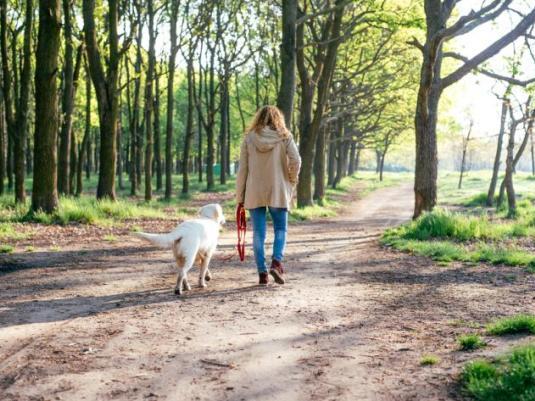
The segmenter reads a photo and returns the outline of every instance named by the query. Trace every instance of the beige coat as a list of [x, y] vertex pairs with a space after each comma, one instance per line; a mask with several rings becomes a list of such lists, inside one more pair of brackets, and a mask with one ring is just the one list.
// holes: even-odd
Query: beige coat
[[236, 198], [238, 203], [243, 203], [246, 209], [268, 206], [290, 209], [293, 191], [297, 182], [301, 161], [297, 147], [292, 137], [283, 138], [275, 131], [265, 127], [259, 134], [252, 132], [246, 135], [241, 146], [239, 167], [236, 186]]

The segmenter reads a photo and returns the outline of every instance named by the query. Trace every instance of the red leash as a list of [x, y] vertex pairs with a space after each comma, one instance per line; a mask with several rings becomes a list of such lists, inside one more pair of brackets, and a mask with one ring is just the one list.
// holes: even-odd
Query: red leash
[[245, 257], [245, 238], [247, 225], [246, 222], [246, 213], [243, 204], [239, 204], [236, 211], [237, 235], [238, 239], [237, 246], [238, 253], [241, 261], [244, 261]]

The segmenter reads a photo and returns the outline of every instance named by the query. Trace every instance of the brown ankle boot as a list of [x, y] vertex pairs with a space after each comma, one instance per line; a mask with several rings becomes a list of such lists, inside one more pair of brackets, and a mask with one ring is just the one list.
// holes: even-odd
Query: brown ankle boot
[[260, 273], [259, 274], [259, 285], [268, 285], [268, 277], [269, 277], [267, 272], [262, 272]]
[[269, 272], [272, 276], [277, 284], [284, 284], [285, 280], [283, 276], [284, 272], [281, 262], [274, 259], [273, 258], [272, 263]]

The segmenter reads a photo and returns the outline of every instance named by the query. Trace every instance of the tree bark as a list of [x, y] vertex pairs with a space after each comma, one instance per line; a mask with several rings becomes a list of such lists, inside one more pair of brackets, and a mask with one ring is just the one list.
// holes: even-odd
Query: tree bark
[[156, 73], [154, 81], [154, 90], [155, 92], [153, 97], [154, 101], [153, 107], [154, 115], [153, 121], [154, 127], [154, 162], [156, 173], [156, 190], [159, 191], [161, 190], [163, 185], [162, 181], [163, 175], [162, 167], [161, 146], [160, 119], [160, 102], [159, 98], [160, 94], [159, 83], [159, 75], [160, 74]]
[[31, 75], [31, 49], [33, 18], [33, 0], [26, 0], [24, 39], [23, 50], [23, 64], [20, 77], [20, 88], [15, 120], [13, 156], [14, 164], [15, 186], [15, 200], [19, 203], [24, 203], [25, 199], [25, 189], [24, 185], [25, 173], [25, 160], [26, 156], [25, 151], [29, 117], [29, 102]]
[[146, 137], [145, 152], [145, 200], [149, 202], [152, 198], [152, 170], [153, 146], [153, 126], [152, 122], [153, 112], [153, 85], [155, 65], [155, 41], [153, 0], [147, 0], [148, 27], [149, 37], [148, 66], [145, 81], [145, 101], [144, 112], [145, 116], [144, 120]]
[[108, 41], [109, 53], [107, 60], [107, 69], [105, 73], [102, 63], [102, 57], [97, 38], [94, 13], [95, 7], [95, 0], [83, 0], [84, 35], [90, 74], [94, 86], [98, 105], [100, 126], [99, 175], [97, 190], [97, 199], [109, 198], [115, 200], [116, 143], [118, 110], [118, 96], [117, 87], [120, 57], [117, 26], [118, 22], [118, 0], [108, 0], [109, 9], [107, 16]]
[[355, 172], [355, 167], [356, 147], [356, 142], [352, 141], [350, 145], [350, 149], [349, 160], [348, 170], [347, 174], [350, 176], [354, 174]]
[[323, 204], [325, 196], [325, 141], [328, 130], [328, 125], [326, 124], [321, 130], [317, 138], [315, 154], [314, 167], [314, 190], [313, 199], [319, 203], [320, 205]]
[[296, 31], [297, 9], [298, 4], [297, 0], [282, 0], [282, 39], [280, 55], [281, 64], [281, 81], [277, 101], [277, 106], [284, 113], [286, 125], [289, 129], [292, 125], [292, 119], [295, 88], [296, 44]]
[[504, 138], [506, 124], [508, 107], [509, 107], [508, 93], [510, 92], [511, 86], [509, 86], [504, 95], [502, 102], [501, 114], [500, 123], [500, 129], [498, 135], [498, 139], [495, 157], [494, 159], [493, 170], [491, 180], [487, 194], [486, 205], [490, 207], [494, 204], [495, 192], [498, 179], [500, 165], [501, 163], [501, 156], [503, 144], [503, 136]]
[[515, 196], [513, 180], [514, 164], [514, 155], [515, 135], [517, 124], [513, 123], [510, 133], [509, 138], [507, 149], [506, 164], [506, 168], [504, 182], [504, 186], [507, 193], [508, 205], [508, 213], [511, 217], [515, 215], [516, 211], [516, 200]]
[[0, 85], [0, 195], [4, 195], [4, 189], [5, 167], [5, 151], [6, 135], [4, 111], [3, 96], [3, 92]]
[[85, 156], [90, 154], [89, 147], [90, 138], [91, 132], [91, 82], [88, 75], [86, 78], [86, 94], [85, 117], [85, 127], [84, 136], [82, 142], [80, 146], [77, 167], [76, 190], [75, 195], [79, 197], [83, 191], [83, 181], [82, 176], [83, 166], [85, 162]]
[[463, 176], [465, 171], [466, 163], [466, 158], [467, 150], [470, 139], [471, 132], [472, 132], [473, 123], [471, 120], [469, 129], [466, 138], [467, 139], [463, 138], [462, 155], [462, 157], [460, 169], [460, 173], [458, 185], [458, 189], [462, 189], [462, 184]]
[[177, 42], [178, 0], [174, 0], [171, 2], [170, 25], [170, 50], [168, 62], [167, 102], [166, 136], [165, 159], [165, 199], [170, 200], [172, 196], [172, 184], [173, 162], [172, 158], [173, 138], [174, 106], [174, 81], [176, 56], [178, 51]]
[[220, 79], [220, 135], [219, 139], [220, 151], [220, 184], [226, 184], [227, 174], [227, 147], [231, 144], [227, 144], [228, 124], [229, 119], [228, 110], [229, 95], [228, 90], [228, 77], [224, 74]]
[[188, 98], [186, 122], [186, 128], [182, 158], [182, 194], [187, 195], [189, 192], [189, 172], [188, 163], [190, 159], [191, 145], [194, 135], [193, 124], [195, 100], [194, 99], [194, 87], [193, 78], [194, 70], [192, 57], [190, 57], [187, 63], [187, 82]]
[[60, 46], [61, 14], [61, 0], [39, 0], [39, 25], [36, 55], [35, 86], [35, 99], [36, 107], [35, 116], [34, 161], [32, 200], [31, 210], [35, 212], [41, 210], [50, 214], [58, 208], [57, 182], [56, 143], [59, 121], [57, 102], [57, 84], [58, 58]]
[[530, 136], [530, 141], [531, 165], [532, 175], [535, 176], [535, 148], [534, 146], [533, 131]]
[[332, 126], [329, 130], [329, 137], [328, 160], [328, 164], [327, 169], [328, 171], [327, 178], [328, 176], [327, 183], [328, 186], [332, 186], [334, 182], [335, 177], [336, 165], [336, 146], [335, 135], [336, 131], [335, 131]]
[[2, 65], [2, 73], [3, 107], [6, 137], [5, 139], [6, 159], [5, 163], [6, 167], [5, 175], [8, 181], [8, 189], [13, 188], [13, 139], [15, 135], [15, 117], [13, 113], [12, 84], [12, 76], [9, 64], [8, 48], [11, 46], [8, 43], [7, 34], [8, 30], [7, 17], [8, 0], [0, 0], [0, 49]]
[[62, 106], [62, 118], [63, 118], [59, 140], [58, 167], [58, 190], [60, 194], [67, 194], [70, 192], [69, 183], [69, 170], [70, 164], [69, 160], [71, 152], [71, 141], [72, 113], [74, 105], [74, 50], [72, 33], [71, 12], [71, 0], [62, 0], [63, 8], [64, 30], [63, 28], [65, 50], [64, 51], [63, 85]]

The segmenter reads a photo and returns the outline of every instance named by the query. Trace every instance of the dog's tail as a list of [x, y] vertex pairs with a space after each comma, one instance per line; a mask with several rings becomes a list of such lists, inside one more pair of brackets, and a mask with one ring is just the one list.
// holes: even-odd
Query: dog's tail
[[151, 243], [156, 246], [167, 249], [171, 248], [175, 242], [179, 237], [176, 232], [172, 232], [167, 234], [156, 234], [137, 232], [133, 234]]

